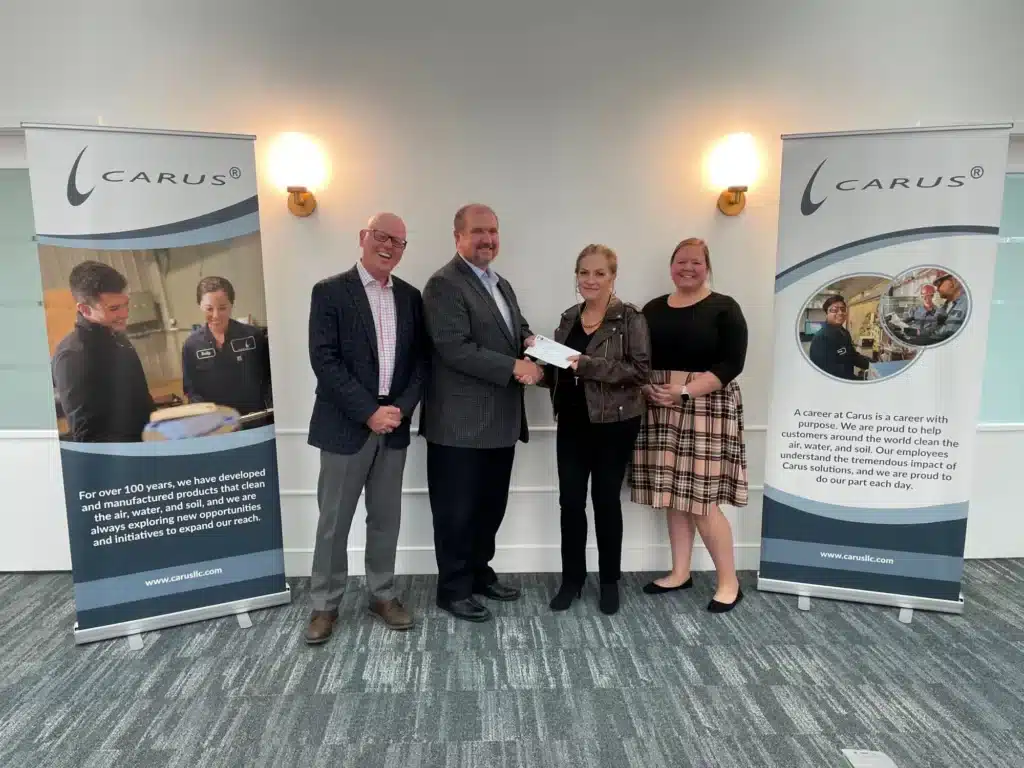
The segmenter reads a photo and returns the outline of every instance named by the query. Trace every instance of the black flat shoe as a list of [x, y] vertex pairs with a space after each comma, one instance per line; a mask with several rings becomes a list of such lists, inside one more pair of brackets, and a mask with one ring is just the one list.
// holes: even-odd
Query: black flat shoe
[[619, 592], [617, 583], [601, 583], [600, 588], [599, 607], [602, 613], [612, 615], [618, 612], [620, 603], [619, 598]]
[[571, 605], [574, 599], [581, 597], [582, 590], [582, 586], [573, 584], [569, 584], [563, 583], [556, 594], [550, 602], [549, 606], [552, 611], [563, 611], [568, 609]]
[[490, 599], [498, 601], [514, 601], [519, 599], [520, 595], [520, 589], [513, 587], [504, 585], [497, 581], [495, 581], [490, 584], [485, 586], [479, 586], [473, 589], [474, 594], [483, 596]]
[[708, 603], [707, 610], [712, 613], [725, 613], [731, 611], [743, 598], [743, 594], [742, 589], [739, 589], [735, 600], [731, 603], [723, 603], [713, 599]]
[[692, 575], [686, 581], [679, 585], [672, 587], [665, 587], [658, 584], [653, 580], [644, 586], [642, 591], [647, 594], [659, 594], [693, 588]]
[[457, 600], [437, 600], [438, 607], [448, 612], [457, 618], [473, 622], [485, 622], [491, 618], [491, 614], [489, 610], [478, 602], [473, 597]]

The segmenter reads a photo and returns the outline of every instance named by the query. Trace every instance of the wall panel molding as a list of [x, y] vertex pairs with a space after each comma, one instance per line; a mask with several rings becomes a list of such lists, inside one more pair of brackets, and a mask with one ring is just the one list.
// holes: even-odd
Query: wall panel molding
[[[67, 571], [70, 567], [59, 449], [56, 430], [0, 430], [0, 484], [5, 490], [0, 512], [0, 524], [5, 534], [0, 541], [0, 571]], [[504, 572], [524, 571], [543, 572], [560, 570], [558, 539], [558, 487], [553, 471], [553, 427], [541, 425], [537, 430], [541, 439], [520, 447], [509, 500], [509, 511], [499, 536], [495, 567]], [[1018, 469], [1024, 424], [979, 424], [966, 551], [967, 558], [1024, 557], [1024, 526], [1009, 511], [1017, 507], [1017, 488], [1004, 480]], [[314, 482], [318, 463], [314, 448], [307, 454], [298, 448], [305, 443], [305, 429], [279, 429], [282, 492], [282, 523], [288, 575], [300, 576], [309, 574], [318, 515]], [[405, 500], [397, 566], [399, 573], [434, 573], [432, 522], [422, 456], [417, 455], [406, 477]], [[670, 560], [663, 515], [628, 502], [628, 491], [624, 491], [623, 569], [627, 571], [657, 571], [668, 567]], [[742, 509], [725, 509], [733, 526], [738, 566], [746, 570], [758, 567], [762, 495], [763, 451], [766, 441], [766, 427], [753, 426], [750, 430], [751, 464], [750, 504]], [[357, 510], [349, 540], [351, 574], [362, 574], [365, 539], [364, 513]], [[694, 557], [694, 569], [709, 570], [714, 566], [699, 542]], [[425, 452], [421, 441], [415, 451]], [[591, 548], [587, 558], [597, 558]]]
[[[511, 485], [509, 491], [514, 494], [550, 494], [557, 493], [559, 489], [556, 485], [538, 486]], [[317, 493], [316, 488], [304, 488], [300, 489], [283, 489], [279, 492], [282, 498], [303, 497], [316, 497]], [[430, 490], [426, 487], [403, 487], [402, 495], [427, 495]], [[764, 486], [760, 484], [748, 484], [749, 491], [763, 492]]]
[[[492, 565], [498, 573], [557, 573], [561, 572], [560, 549], [558, 542], [547, 545], [498, 545]], [[622, 571], [662, 573], [670, 568], [671, 556], [669, 547], [667, 543], [640, 547], [622, 546]], [[396, 574], [437, 574], [433, 546], [399, 546], [396, 556]], [[285, 548], [286, 573], [292, 576], [308, 575], [311, 571], [313, 548]], [[741, 570], [757, 570], [759, 565], [760, 543], [737, 543], [734, 548], [737, 568]], [[698, 572], [714, 570], [714, 565], [708, 552], [701, 544], [695, 542], [691, 569]], [[349, 575], [363, 575], [364, 547], [349, 547]], [[595, 546], [588, 546], [586, 553], [588, 571], [597, 571], [598, 554]], [[596, 574], [590, 574], [592, 583], [596, 582]]]

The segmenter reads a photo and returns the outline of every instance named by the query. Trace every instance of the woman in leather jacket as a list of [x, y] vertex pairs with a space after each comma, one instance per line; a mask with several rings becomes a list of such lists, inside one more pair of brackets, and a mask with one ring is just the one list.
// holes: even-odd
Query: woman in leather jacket
[[558, 468], [562, 565], [562, 585], [550, 604], [552, 611], [566, 610], [581, 593], [586, 576], [585, 550], [587, 539], [586, 495], [589, 478], [599, 555], [600, 609], [608, 615], [618, 612], [622, 531], [621, 488], [646, 406], [642, 388], [648, 381], [650, 346], [646, 321], [639, 309], [613, 296], [618, 257], [608, 246], [588, 244], [578, 256], [575, 269], [577, 288], [584, 301], [565, 310], [553, 339], [578, 351], [567, 370], [545, 365], [545, 385], [549, 386], [557, 425], [556, 448]]

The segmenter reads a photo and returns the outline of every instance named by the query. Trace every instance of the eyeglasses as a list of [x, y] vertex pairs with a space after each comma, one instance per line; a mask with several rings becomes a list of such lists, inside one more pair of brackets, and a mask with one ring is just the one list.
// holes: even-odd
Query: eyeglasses
[[408, 241], [388, 234], [382, 231], [373, 229], [375, 230], [370, 230], [374, 240], [380, 243], [386, 243], [390, 240], [393, 245], [398, 248], [403, 249], [407, 246]]
[[832, 306], [828, 309], [827, 314], [835, 315], [842, 314], [846, 314], [847, 310], [845, 307]]

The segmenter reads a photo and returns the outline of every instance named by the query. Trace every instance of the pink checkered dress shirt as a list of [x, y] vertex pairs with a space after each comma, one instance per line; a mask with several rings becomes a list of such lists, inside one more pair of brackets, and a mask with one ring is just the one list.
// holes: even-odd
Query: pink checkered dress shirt
[[361, 263], [357, 261], [357, 267], [373, 316], [377, 342], [379, 370], [379, 395], [389, 395], [395, 363], [397, 336], [397, 320], [393, 286], [393, 280], [389, 274], [386, 284], [382, 286], [365, 268]]

